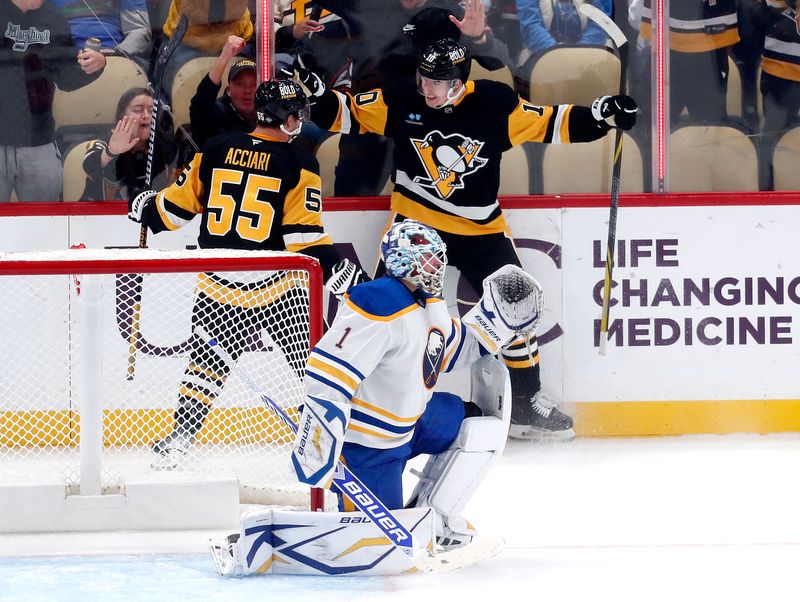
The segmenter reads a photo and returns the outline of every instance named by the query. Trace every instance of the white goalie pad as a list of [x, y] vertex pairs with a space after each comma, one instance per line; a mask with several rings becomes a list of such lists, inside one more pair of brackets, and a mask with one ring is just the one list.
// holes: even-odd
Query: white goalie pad
[[480, 301], [461, 319], [490, 353], [496, 353], [520, 336], [530, 336], [536, 329], [541, 319], [544, 309], [544, 295], [540, 283], [516, 265], [507, 264], [483, 280], [483, 294]]
[[466, 504], [495, 463], [500, 459], [506, 443], [511, 413], [511, 391], [509, 374], [504, 364], [493, 356], [484, 356], [473, 364], [471, 376], [471, 400], [481, 408], [483, 416], [467, 418], [463, 421], [456, 439], [449, 450], [429, 458], [411, 499], [415, 499], [415, 506], [430, 506], [446, 520], [458, 517]]
[[[209, 548], [218, 572], [225, 576], [240, 576], [270, 574], [316, 575], [397, 575], [417, 571], [409, 558], [389, 541], [367, 516], [360, 512], [302, 512], [270, 508], [263, 508], [242, 514], [240, 532], [220, 541], [209, 541]], [[414, 536], [415, 547], [427, 548], [432, 547], [435, 530], [435, 516], [431, 508], [411, 508], [395, 511], [394, 515]]]

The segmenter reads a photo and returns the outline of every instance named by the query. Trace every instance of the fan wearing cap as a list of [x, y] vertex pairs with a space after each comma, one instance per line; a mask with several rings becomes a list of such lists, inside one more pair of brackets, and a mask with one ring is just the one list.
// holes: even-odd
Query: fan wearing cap
[[[235, 58], [246, 46], [245, 40], [237, 36], [229, 36], [220, 54], [198, 86], [197, 90], [190, 103], [190, 121], [192, 137], [197, 146], [201, 146], [210, 138], [219, 134], [234, 132], [249, 133], [256, 127], [256, 119], [254, 101], [257, 85], [256, 63], [249, 58], [239, 57]], [[230, 63], [230, 68], [225, 92], [222, 97], [218, 98], [225, 70]]]

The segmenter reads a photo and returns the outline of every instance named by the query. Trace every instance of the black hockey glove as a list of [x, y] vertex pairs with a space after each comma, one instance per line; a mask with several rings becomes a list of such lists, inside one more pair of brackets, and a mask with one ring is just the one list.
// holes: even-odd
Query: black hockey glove
[[371, 280], [357, 265], [348, 259], [344, 259], [335, 265], [332, 270], [331, 275], [323, 286], [332, 293], [339, 299], [352, 287], [363, 282]]
[[131, 203], [128, 216], [133, 222], [141, 223], [143, 218], [143, 214], [146, 208], [158, 194], [158, 191], [154, 190], [145, 190], [136, 196]]
[[301, 84], [309, 100], [309, 104], [313, 106], [318, 98], [324, 93], [326, 88], [324, 83], [320, 76], [310, 69], [306, 67], [302, 58], [298, 56], [292, 66], [279, 70], [282, 76], [296, 81]]
[[623, 130], [629, 130], [635, 125], [638, 110], [638, 106], [636, 102], [631, 96], [623, 95], [598, 97], [591, 105], [592, 116], [598, 121], [604, 121], [610, 126], [619, 128]]

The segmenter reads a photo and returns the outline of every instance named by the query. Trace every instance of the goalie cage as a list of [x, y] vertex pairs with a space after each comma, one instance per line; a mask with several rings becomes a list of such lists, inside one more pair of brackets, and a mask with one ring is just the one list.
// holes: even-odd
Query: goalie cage
[[[194, 298], [209, 272], [233, 282], [249, 283], [249, 291], [230, 290], [233, 304], [267, 303], [276, 325], [268, 329], [241, 323], [250, 335], [239, 363], [255, 382], [294, 417], [305, 392], [301, 374], [286, 358], [301, 366], [322, 331], [322, 277], [318, 262], [309, 257], [292, 253], [215, 250], [178, 251], [77, 249], [57, 252], [0, 253], [0, 341], [4, 358], [0, 389], [0, 532], [77, 530], [215, 528], [238, 524], [240, 502], [320, 509], [325, 505], [323, 492], [297, 483], [290, 461], [292, 434], [232, 372], [179, 471], [154, 471], [151, 445], [171, 431], [181, 381], [188, 363]], [[283, 345], [276, 345], [269, 331], [279, 332]]]

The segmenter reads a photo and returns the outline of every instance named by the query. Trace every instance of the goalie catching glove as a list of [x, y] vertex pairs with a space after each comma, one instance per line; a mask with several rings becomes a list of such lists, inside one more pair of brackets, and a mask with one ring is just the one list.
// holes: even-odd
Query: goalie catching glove
[[348, 259], [344, 259], [338, 263], [333, 267], [331, 275], [324, 284], [324, 287], [341, 300], [344, 294], [348, 292], [350, 288], [364, 282], [368, 282], [370, 279], [357, 264]]
[[334, 470], [341, 452], [344, 441], [344, 435], [349, 419], [350, 405], [308, 396], [304, 405], [296, 436], [292, 457], [292, 463], [299, 481], [315, 487], [329, 488]]
[[599, 122], [605, 121], [609, 126], [618, 128], [624, 130], [629, 130], [635, 125], [638, 111], [638, 106], [636, 102], [632, 97], [624, 95], [617, 95], [613, 96], [603, 96], [598, 98], [592, 103], [591, 108], [592, 116]]
[[535, 331], [541, 319], [544, 308], [544, 296], [540, 284], [531, 276], [516, 265], [508, 264], [488, 276], [483, 282], [483, 295], [477, 304], [461, 319], [477, 337], [482, 346], [491, 353], [496, 353], [519, 337], [528, 337]]

